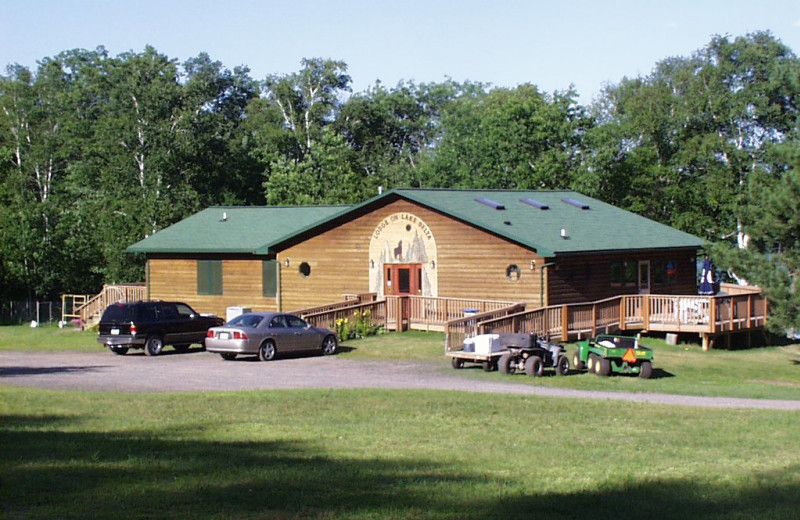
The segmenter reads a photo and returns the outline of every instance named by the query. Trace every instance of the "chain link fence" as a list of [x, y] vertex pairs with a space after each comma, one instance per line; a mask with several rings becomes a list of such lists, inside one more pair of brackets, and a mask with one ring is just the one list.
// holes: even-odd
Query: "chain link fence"
[[35, 322], [38, 324], [53, 323], [58, 323], [61, 319], [62, 305], [62, 301], [24, 301], [0, 300], [0, 324], [7, 325]]

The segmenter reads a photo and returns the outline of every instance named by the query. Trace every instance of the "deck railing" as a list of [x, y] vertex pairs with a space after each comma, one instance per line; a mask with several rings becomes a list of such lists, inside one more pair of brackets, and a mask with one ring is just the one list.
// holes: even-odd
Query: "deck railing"
[[335, 312], [344, 309], [348, 309], [363, 303], [373, 302], [376, 301], [376, 293], [364, 293], [362, 294], [346, 294], [343, 301], [336, 302], [329, 304], [296, 310], [290, 312], [299, 316], [314, 315], [320, 315], [329, 312]]
[[[558, 305], [522, 311], [502, 316], [479, 316], [474, 330], [476, 334], [513, 332], [534, 333], [552, 339], [566, 341], [588, 337], [617, 330], [641, 330], [671, 332], [692, 332], [700, 334], [706, 349], [710, 338], [720, 334], [756, 329], [766, 325], [768, 310], [767, 300], [757, 288], [731, 287], [723, 286], [723, 293], [715, 296], [673, 295], [625, 295], [589, 303]], [[456, 348], [465, 337], [458, 319], [445, 327], [447, 349]]]
[[518, 304], [514, 302], [491, 300], [417, 296], [387, 296], [387, 330], [401, 330], [410, 329], [430, 331], [444, 331], [447, 323], [457, 322], [461, 319], [487, 315]]
[[124, 284], [104, 285], [102, 290], [95, 296], [74, 295], [68, 294], [62, 295], [62, 301], [71, 301], [74, 305], [62, 312], [62, 321], [66, 322], [69, 319], [78, 320], [81, 328], [91, 325], [100, 315], [107, 306], [113, 303], [145, 300], [147, 293], [145, 284]]
[[310, 312], [303, 312], [295, 313], [302, 317], [309, 323], [314, 326], [327, 328], [333, 331], [337, 330], [337, 320], [349, 320], [353, 327], [355, 327], [355, 322], [359, 319], [363, 320], [371, 326], [385, 326], [386, 320], [386, 310], [387, 306], [385, 300], [374, 301], [367, 301], [364, 303], [357, 303], [359, 300], [350, 300], [350, 305], [345, 307], [339, 306], [329, 309], [324, 309], [328, 306], [319, 307], [317, 310]]

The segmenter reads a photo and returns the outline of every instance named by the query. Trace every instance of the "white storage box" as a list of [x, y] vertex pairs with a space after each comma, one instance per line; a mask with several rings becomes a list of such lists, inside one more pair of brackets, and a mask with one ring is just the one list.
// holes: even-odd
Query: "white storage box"
[[481, 334], [483, 335], [478, 335], [473, 338], [475, 353], [482, 355], [488, 355], [495, 351], [499, 350], [502, 348], [499, 344], [499, 334]]
[[251, 312], [251, 308], [239, 306], [231, 306], [226, 309], [226, 322], [227, 322], [238, 316], [242, 314]]

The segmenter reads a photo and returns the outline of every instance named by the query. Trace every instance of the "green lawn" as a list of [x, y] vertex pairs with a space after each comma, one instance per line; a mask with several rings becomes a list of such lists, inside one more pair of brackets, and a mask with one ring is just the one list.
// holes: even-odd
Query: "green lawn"
[[[794, 519], [800, 509], [800, 412], [705, 409], [592, 400], [550, 399], [519, 395], [465, 394], [441, 391], [317, 390], [161, 394], [61, 392], [0, 386], [0, 518], [355, 519], [616, 519], [634, 516], [651, 519]], [[535, 379], [466, 369], [459, 372], [468, 378], [509, 380], [524, 384], [644, 391], [681, 391], [712, 395], [765, 394], [796, 398], [800, 355], [797, 346], [730, 352], [703, 352], [695, 347], [671, 347], [653, 340], [661, 377], [648, 381], [627, 377], [601, 378], [586, 374]], [[453, 371], [442, 354], [443, 337], [438, 334], [388, 334], [344, 344], [341, 356], [356, 359], [407, 359], [440, 363], [443, 371]], [[104, 353], [92, 334], [54, 328], [1, 327], [0, 349], [74, 349]]]
[[800, 412], [716, 410], [520, 396], [470, 395], [433, 391], [311, 390], [191, 394], [128, 394], [61, 392], [0, 387], [2, 410], [0, 453], [2, 518], [50, 519], [54, 518], [407, 519], [622, 518], [633, 515], [650, 519], [795, 519], [800, 508], [800, 455], [798, 451]]

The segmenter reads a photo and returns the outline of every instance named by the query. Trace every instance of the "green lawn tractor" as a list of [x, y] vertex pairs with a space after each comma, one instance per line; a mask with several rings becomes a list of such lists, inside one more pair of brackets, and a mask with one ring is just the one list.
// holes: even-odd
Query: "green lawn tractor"
[[573, 355], [573, 365], [578, 370], [587, 370], [592, 373], [603, 376], [608, 376], [612, 373], [631, 374], [637, 374], [644, 379], [651, 378], [653, 371], [653, 351], [639, 344], [638, 338], [614, 335], [598, 335], [595, 339], [578, 342], [578, 351]]

